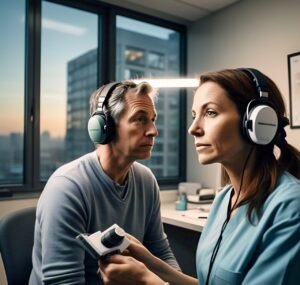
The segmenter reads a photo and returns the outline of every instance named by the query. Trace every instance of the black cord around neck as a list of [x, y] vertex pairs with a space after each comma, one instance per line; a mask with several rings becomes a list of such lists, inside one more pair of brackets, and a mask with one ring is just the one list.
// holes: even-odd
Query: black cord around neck
[[213, 265], [220, 247], [223, 236], [223, 232], [224, 232], [231, 217], [232, 212], [237, 208], [237, 204], [241, 191], [243, 183], [245, 169], [253, 149], [254, 148], [251, 148], [247, 156], [243, 167], [240, 184], [236, 200], [235, 201], [233, 206], [231, 208], [231, 201], [234, 194], [234, 188], [232, 188], [227, 208], [227, 215], [225, 220], [221, 228], [221, 230], [218, 238], [212, 253], [209, 265], [208, 273], [207, 278], [205, 284], [208, 285]]

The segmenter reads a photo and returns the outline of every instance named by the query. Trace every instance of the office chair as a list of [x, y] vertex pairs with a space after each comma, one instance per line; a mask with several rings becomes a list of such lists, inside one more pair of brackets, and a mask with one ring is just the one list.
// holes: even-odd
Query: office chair
[[23, 285], [28, 284], [32, 266], [32, 252], [34, 237], [34, 230], [36, 207], [32, 207], [30, 208], [22, 209], [4, 216], [0, 221], [0, 250], [7, 279], [8, 285]]

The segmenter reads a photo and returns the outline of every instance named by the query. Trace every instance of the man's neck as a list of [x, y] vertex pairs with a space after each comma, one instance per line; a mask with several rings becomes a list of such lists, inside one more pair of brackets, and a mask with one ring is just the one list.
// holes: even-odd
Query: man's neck
[[111, 150], [109, 145], [98, 146], [96, 153], [97, 151], [98, 160], [103, 170], [112, 180], [120, 185], [125, 185], [128, 173], [128, 172], [133, 162], [128, 162], [118, 156], [114, 155], [114, 154]]

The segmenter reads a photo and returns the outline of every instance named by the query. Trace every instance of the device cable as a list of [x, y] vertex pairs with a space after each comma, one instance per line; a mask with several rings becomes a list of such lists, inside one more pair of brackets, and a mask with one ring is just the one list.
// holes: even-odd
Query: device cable
[[247, 156], [243, 167], [240, 184], [238, 194], [233, 206], [231, 208], [231, 201], [234, 194], [234, 188], [232, 188], [230, 195], [230, 196], [227, 209], [227, 216], [221, 228], [220, 234], [217, 240], [215, 247], [214, 247], [210, 261], [207, 278], [205, 284], [208, 285], [213, 265], [220, 247], [223, 236], [223, 232], [224, 232], [229, 221], [231, 217], [232, 212], [237, 208], [237, 203], [239, 198], [243, 183], [245, 169], [253, 149], [253, 147], [252, 147], [249, 152]]

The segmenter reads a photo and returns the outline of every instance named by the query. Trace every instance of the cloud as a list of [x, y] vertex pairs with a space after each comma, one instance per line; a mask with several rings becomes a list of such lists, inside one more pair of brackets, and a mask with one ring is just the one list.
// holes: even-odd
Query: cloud
[[86, 29], [73, 25], [67, 24], [62, 22], [56, 21], [50, 19], [44, 18], [42, 18], [42, 27], [46, 29], [52, 30], [73, 35], [80, 36], [84, 35], [86, 33]]

